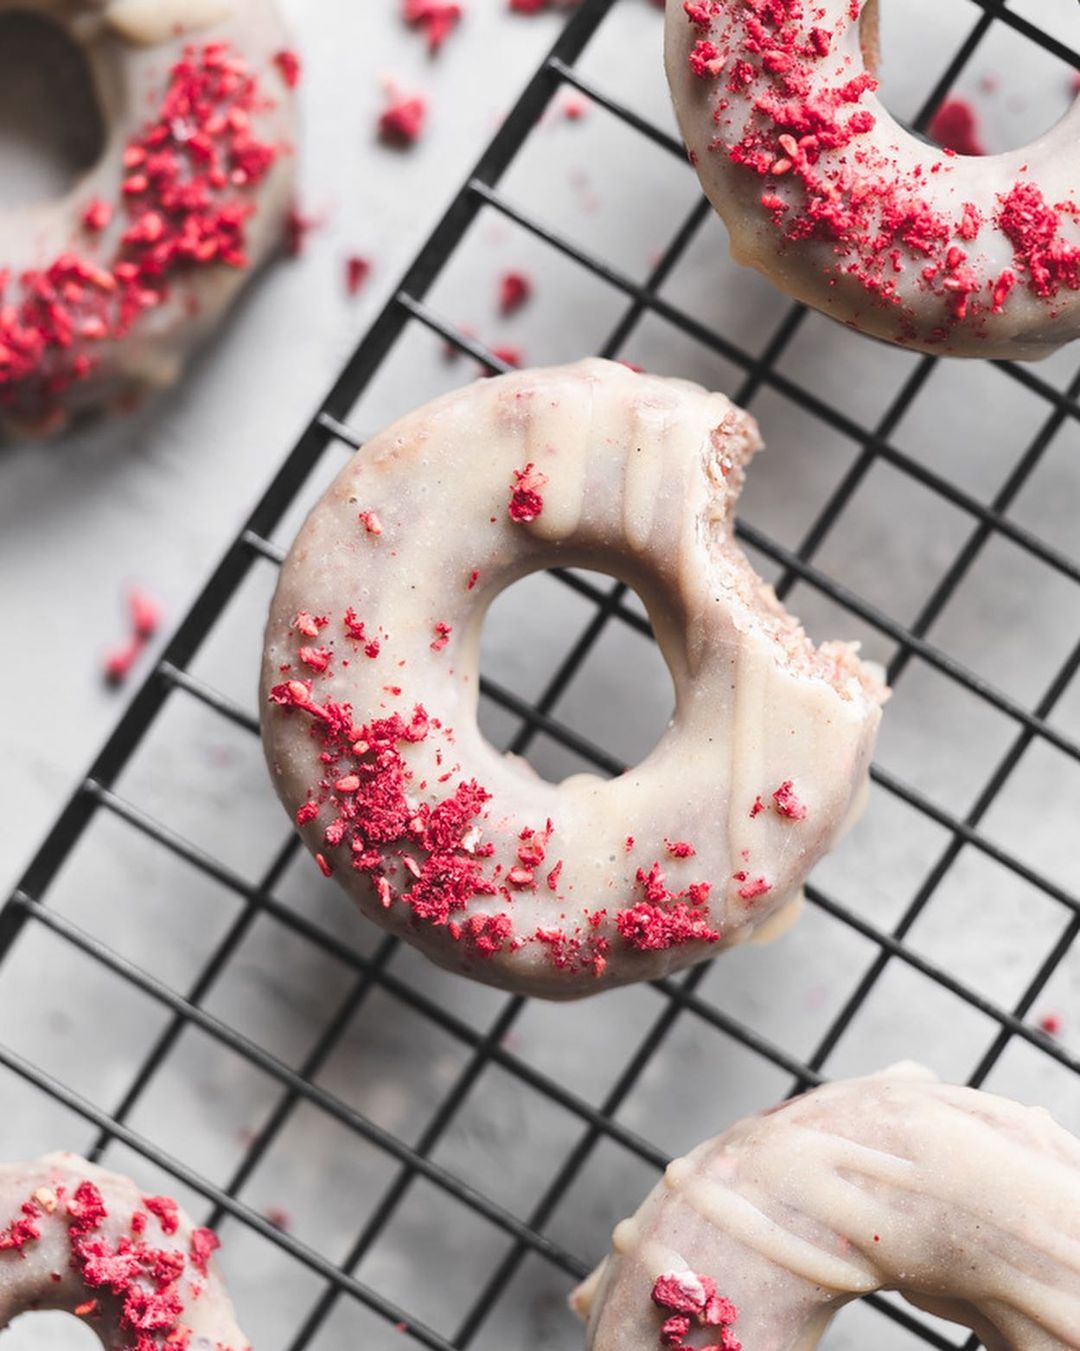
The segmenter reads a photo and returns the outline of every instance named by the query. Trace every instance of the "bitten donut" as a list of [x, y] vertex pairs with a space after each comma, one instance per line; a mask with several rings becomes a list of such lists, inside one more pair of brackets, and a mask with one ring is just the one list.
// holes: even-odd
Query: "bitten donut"
[[0, 0], [0, 11], [32, 12], [62, 27], [85, 53], [103, 116], [106, 145], [96, 165], [61, 199], [0, 212], [0, 431], [9, 437], [54, 434], [81, 411], [126, 408], [142, 392], [172, 383], [197, 345], [214, 329], [250, 274], [281, 243], [293, 182], [292, 95], [298, 69], [271, 0]]
[[880, 338], [931, 353], [992, 358], [1039, 359], [1080, 334], [1080, 201], [1075, 151], [1080, 137], [1080, 100], [1056, 127], [1030, 147], [977, 159], [927, 145], [895, 122], [876, 96], [877, 5], [860, 0], [668, 0], [666, 36], [667, 72], [682, 133], [706, 193], [726, 223], [735, 260], [758, 269], [785, 292], [851, 326]]
[[644, 1351], [707, 1345], [729, 1351], [811, 1351], [843, 1305], [877, 1290], [896, 1290], [919, 1309], [972, 1329], [990, 1351], [1075, 1351], [1080, 1345], [1080, 1143], [1046, 1113], [984, 1092], [938, 1084], [913, 1066], [898, 1066], [880, 1076], [830, 1085], [741, 1123], [674, 1163], [635, 1216], [616, 1227], [612, 1253], [573, 1299], [588, 1324], [588, 1351]]
[[[284, 566], [268, 622], [262, 683], [264, 745], [276, 790], [325, 873], [337, 877], [369, 916], [447, 967], [509, 989], [561, 999], [670, 972], [747, 938], [799, 900], [805, 876], [861, 807], [884, 689], [847, 644], [814, 647], [755, 575], [733, 540], [732, 514], [747, 462], [760, 444], [753, 421], [724, 398], [683, 382], [640, 376], [614, 363], [589, 360], [574, 366], [506, 375], [444, 396], [383, 432], [353, 458], [309, 517]], [[648, 759], [613, 782], [582, 773], [555, 785], [491, 748], [477, 728], [480, 632], [490, 602], [518, 577], [555, 564], [608, 571], [636, 588], [646, 605], [677, 690], [673, 722]]]
[[210, 1229], [196, 1228], [170, 1197], [141, 1195], [133, 1182], [67, 1153], [54, 1153], [28, 1164], [0, 1166], [0, 1331], [26, 1311], [62, 1310], [84, 1320], [107, 1348], [124, 1351], [247, 1351], [249, 1344], [237, 1324], [232, 1305], [210, 1257], [220, 1244]]

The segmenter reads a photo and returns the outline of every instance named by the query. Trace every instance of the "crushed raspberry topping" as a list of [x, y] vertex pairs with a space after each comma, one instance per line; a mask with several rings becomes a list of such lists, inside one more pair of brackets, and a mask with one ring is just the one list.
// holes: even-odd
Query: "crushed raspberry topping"
[[788, 780], [783, 783], [773, 792], [772, 797], [779, 814], [793, 821], [800, 821], [805, 820], [808, 814], [808, 809], [795, 793], [793, 780]]
[[427, 41], [429, 51], [435, 55], [460, 21], [464, 12], [462, 6], [454, 0], [403, 0], [402, 16], [405, 23], [422, 31]]
[[524, 469], [514, 471], [514, 482], [510, 485], [509, 514], [512, 521], [519, 524], [530, 523], [542, 514], [544, 503], [541, 491], [549, 481], [546, 475], [539, 471], [533, 463], [528, 463]]
[[[821, 26], [822, 11], [799, 0], [748, 0], [740, 6], [715, 0], [684, 0], [683, 7], [695, 38], [688, 60], [693, 74], [708, 84], [716, 133], [708, 148], [761, 180], [762, 215], [786, 244], [823, 243], [833, 259], [825, 269], [834, 279], [857, 283], [874, 303], [895, 311], [897, 341], [945, 342], [953, 326], [966, 322], [982, 333], [987, 317], [1003, 312], [1017, 283], [1042, 299], [1053, 302], [1061, 290], [1080, 291], [1080, 249], [1063, 230], [1064, 216], [1077, 217], [1077, 203], [1047, 203], [1038, 185], [1021, 177], [999, 198], [997, 211], [981, 213], [972, 202], [944, 205], [930, 190], [932, 175], [950, 175], [956, 156], [982, 153], [970, 107], [956, 100], [943, 106], [932, 131], [946, 148], [929, 152], [911, 167], [901, 166], [889, 145], [874, 136], [877, 118], [868, 101], [878, 84], [869, 72], [855, 73], [836, 54], [840, 40], [860, 19], [863, 5], [854, 0], [831, 28]], [[967, 248], [990, 228], [1007, 237], [1013, 248], [1012, 268], [987, 268], [985, 257]], [[940, 300], [939, 317], [927, 336], [911, 303], [912, 290]]]
[[771, 884], [762, 876], [752, 877], [743, 869], [733, 875], [733, 880], [740, 884], [737, 890], [738, 897], [744, 901], [751, 901], [772, 891]]
[[713, 1278], [688, 1271], [674, 1272], [659, 1275], [654, 1283], [651, 1294], [652, 1303], [668, 1314], [661, 1327], [660, 1342], [664, 1347], [681, 1348], [688, 1346], [687, 1338], [693, 1326], [720, 1329], [720, 1341], [707, 1351], [742, 1351], [742, 1345], [731, 1330], [738, 1317], [738, 1311], [732, 1302], [718, 1294]]
[[635, 877], [644, 897], [635, 904], [619, 911], [616, 917], [617, 928], [624, 941], [639, 951], [665, 950], [695, 941], [713, 943], [720, 940], [721, 934], [710, 927], [706, 905], [710, 889], [708, 882], [695, 884], [683, 891], [673, 892], [667, 889], [665, 875], [659, 862], [654, 862], [649, 870], [639, 868]]
[[[91, 201], [82, 214], [87, 239], [45, 267], [13, 276], [0, 268], [0, 406], [24, 418], [44, 418], [68, 389], [90, 377], [98, 367], [101, 344], [128, 336], [143, 316], [168, 302], [174, 285], [185, 276], [212, 265], [246, 267], [247, 222], [256, 209], [250, 192], [266, 177], [282, 151], [257, 137], [254, 128], [259, 116], [271, 107], [249, 66], [225, 42], [188, 46], [172, 70], [156, 116], [125, 149], [121, 204]], [[120, 211], [127, 225], [105, 257], [93, 256], [103, 231]]]
[[430, 646], [431, 650], [435, 652], [440, 652], [448, 645], [452, 631], [452, 626], [442, 621], [438, 621], [434, 627], [435, 637]]

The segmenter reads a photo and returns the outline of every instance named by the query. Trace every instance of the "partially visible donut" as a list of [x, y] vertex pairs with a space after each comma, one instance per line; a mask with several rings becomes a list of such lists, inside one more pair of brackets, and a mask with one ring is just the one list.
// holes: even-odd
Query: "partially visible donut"
[[[508, 989], [564, 999], [677, 970], [765, 931], [781, 912], [794, 914], [806, 876], [861, 809], [885, 690], [848, 644], [830, 643], [818, 650], [755, 575], [733, 536], [733, 514], [747, 463], [760, 444], [755, 423], [725, 398], [684, 382], [639, 375], [618, 364], [591, 360], [569, 367], [510, 374], [451, 393], [392, 426], [358, 452], [313, 511], [284, 564], [267, 629], [262, 681], [263, 739], [275, 788], [321, 866], [353, 895], [366, 915], [450, 968]], [[556, 565], [590, 567], [635, 586], [646, 605], [677, 692], [673, 722], [646, 761], [612, 781], [581, 773], [555, 786], [492, 749], [478, 730], [479, 640], [485, 613], [499, 592], [527, 573]]]
[[971, 1089], [941, 1085], [913, 1066], [899, 1066], [881, 1075], [825, 1087], [737, 1125], [674, 1163], [634, 1217], [616, 1227], [612, 1253], [573, 1299], [588, 1324], [588, 1351], [657, 1351], [707, 1345], [727, 1351], [812, 1351], [842, 1305], [877, 1290], [896, 1290], [918, 1308], [974, 1330], [988, 1351], [1076, 1351], [1080, 1346], [1080, 1143], [1044, 1111]]
[[9, 10], [37, 14], [62, 27], [84, 51], [105, 123], [106, 145], [98, 162], [62, 199], [0, 212], [0, 431], [10, 437], [53, 434], [83, 410], [126, 408], [140, 393], [172, 383], [197, 345], [213, 330], [252, 272], [280, 245], [291, 195], [294, 163], [292, 95], [296, 69], [273, 0], [0, 0], [0, 15]]
[[212, 1230], [195, 1227], [171, 1197], [142, 1195], [132, 1181], [68, 1153], [54, 1153], [27, 1164], [0, 1166], [0, 1331], [21, 1314], [39, 1310], [61, 1310], [83, 1319], [110, 1351], [245, 1351], [249, 1343], [238, 1326], [232, 1305], [211, 1257], [219, 1245]]
[[1080, 99], [1058, 125], [1032, 145], [1002, 154], [972, 159], [926, 144], [897, 123], [876, 97], [877, 7], [866, 0], [767, 0], [670, 0], [667, 7], [666, 68], [681, 130], [707, 196], [727, 224], [734, 259], [756, 268], [785, 292], [843, 322], [882, 339], [927, 352], [970, 357], [1037, 359], [1080, 334], [1080, 212], [1076, 160], [1080, 128]]

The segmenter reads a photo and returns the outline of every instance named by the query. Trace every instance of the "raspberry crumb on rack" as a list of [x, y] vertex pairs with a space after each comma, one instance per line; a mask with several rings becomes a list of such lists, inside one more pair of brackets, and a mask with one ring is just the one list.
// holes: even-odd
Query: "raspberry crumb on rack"
[[953, 151], [957, 154], [976, 157], [985, 155], [986, 151], [981, 141], [975, 109], [967, 100], [953, 97], [945, 100], [934, 114], [927, 128], [928, 136], [942, 148]]
[[788, 780], [783, 783], [773, 792], [772, 797], [778, 812], [786, 818], [796, 821], [806, 820], [808, 813], [808, 809], [795, 793], [793, 780]]
[[[520, 348], [508, 345], [500, 345], [492, 348], [492, 355], [500, 362], [511, 368], [519, 368], [523, 366], [525, 361], [524, 354]], [[486, 375], [492, 373], [485, 370]]]
[[533, 288], [530, 278], [520, 271], [507, 271], [499, 280], [499, 310], [505, 316], [510, 315], [526, 304], [531, 297]]
[[523, 469], [514, 471], [514, 481], [510, 486], [510, 494], [508, 510], [511, 521], [520, 524], [527, 524], [538, 518], [543, 512], [544, 502], [541, 491], [549, 481], [546, 475], [537, 469], [534, 463], [530, 462]]
[[463, 17], [463, 7], [455, 0], [403, 0], [402, 16], [405, 23], [422, 31], [427, 41], [429, 50], [432, 55], [437, 53]]
[[294, 89], [299, 85], [302, 72], [302, 65], [299, 55], [292, 49], [283, 49], [274, 55], [273, 60], [288, 88]]
[[378, 128], [380, 139], [388, 144], [403, 147], [409, 146], [416, 142], [423, 132], [426, 120], [427, 106], [423, 96], [395, 96], [379, 117]]
[[1056, 1012], [1048, 1012], [1040, 1017], [1038, 1026], [1047, 1035], [1053, 1037], [1059, 1036], [1063, 1030], [1064, 1022], [1062, 1015]]
[[372, 265], [370, 260], [360, 255], [354, 255], [347, 256], [345, 263], [345, 282], [347, 294], [351, 297], [356, 296], [364, 286], [372, 271]]

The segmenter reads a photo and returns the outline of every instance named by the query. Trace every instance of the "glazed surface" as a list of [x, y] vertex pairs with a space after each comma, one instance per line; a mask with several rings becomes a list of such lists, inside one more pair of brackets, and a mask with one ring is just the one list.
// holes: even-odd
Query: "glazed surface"
[[1033, 359], [1047, 355], [1080, 332], [1080, 218], [1075, 151], [1080, 135], [1080, 102], [1040, 141], [1004, 154], [971, 159], [924, 143], [899, 126], [877, 97], [877, 82], [866, 66], [876, 61], [877, 13], [865, 0], [693, 0], [672, 2], [667, 6], [666, 61], [676, 112], [703, 187], [728, 227], [733, 257], [759, 270], [787, 293], [847, 324], [889, 341], [930, 352], [958, 356]]
[[[447, 395], [391, 427], [358, 452], [311, 514], [284, 565], [267, 628], [262, 684], [264, 745], [276, 790], [321, 866], [351, 892], [367, 915], [451, 968], [503, 987], [561, 999], [664, 974], [745, 940], [798, 903], [807, 873], [860, 808], [885, 690], [844, 643], [815, 650], [753, 573], [732, 537], [733, 511], [746, 464], [759, 445], [756, 426], [723, 396], [597, 360], [570, 367], [512, 374]], [[645, 761], [611, 782], [583, 773], [556, 785], [540, 780], [523, 762], [497, 754], [477, 728], [480, 632], [487, 607], [506, 586], [527, 573], [556, 564], [596, 568], [626, 580], [643, 598], [676, 688], [676, 709], [669, 730]]]
[[106, 143], [97, 163], [61, 199], [0, 212], [0, 432], [8, 437], [53, 435], [84, 410], [123, 410], [142, 394], [174, 382], [197, 346], [212, 332], [252, 272], [281, 245], [294, 177], [293, 113], [286, 36], [271, 0], [0, 0], [0, 13], [8, 9], [38, 14], [63, 28], [86, 56], [104, 122]]
[[[899, 1290], [914, 1306], [975, 1330], [989, 1351], [1073, 1351], [1080, 1346], [1080, 1143], [1043, 1111], [975, 1090], [939, 1084], [915, 1066], [898, 1066], [880, 1076], [829, 1085], [736, 1126], [674, 1163], [635, 1216], [616, 1227], [611, 1255], [575, 1299], [589, 1320], [589, 1351], [659, 1348], [666, 1323], [686, 1304], [687, 1329], [709, 1325], [709, 1312], [699, 1293], [702, 1281], [731, 1305], [722, 1307], [718, 1340], [727, 1351], [810, 1351], [842, 1304], [876, 1290]], [[687, 1336], [668, 1326], [667, 1346], [679, 1346]]]
[[196, 1228], [170, 1197], [143, 1196], [133, 1182], [68, 1153], [54, 1153], [30, 1163], [0, 1166], [0, 1330], [27, 1311], [53, 1309], [75, 1314], [92, 1328], [107, 1348], [126, 1351], [245, 1351], [248, 1346], [211, 1257], [219, 1242], [210, 1230]]

